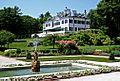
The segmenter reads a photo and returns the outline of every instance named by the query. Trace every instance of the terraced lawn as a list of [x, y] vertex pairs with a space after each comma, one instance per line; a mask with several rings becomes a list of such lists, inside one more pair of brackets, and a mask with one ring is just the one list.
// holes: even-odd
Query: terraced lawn
[[[66, 60], [87, 60], [101, 62], [120, 62], [120, 59], [113, 60], [109, 60], [108, 58], [97, 57], [83, 56], [78, 56], [70, 57], [60, 56], [57, 56], [53, 57], [48, 57], [46, 58], [42, 57], [37, 60], [42, 61], [53, 61]], [[31, 62], [31, 60], [25, 59], [17, 59], [20, 60], [30, 62]]]

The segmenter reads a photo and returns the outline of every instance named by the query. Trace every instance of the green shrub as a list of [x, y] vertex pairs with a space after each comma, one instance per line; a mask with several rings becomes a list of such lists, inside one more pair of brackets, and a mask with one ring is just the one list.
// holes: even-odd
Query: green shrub
[[115, 47], [111, 50], [116, 50], [120, 51], [120, 47]]
[[120, 51], [118, 50], [115, 50], [111, 51], [111, 54], [114, 54], [114, 56], [120, 57]]
[[23, 52], [19, 54], [18, 57], [26, 57], [26, 53], [24, 52]]
[[32, 59], [32, 56], [30, 52], [27, 52], [26, 59]]
[[117, 37], [116, 41], [115, 42], [116, 44], [120, 44], [120, 37]]
[[0, 52], [0, 55], [4, 55], [5, 53], [4, 52]]
[[25, 52], [27, 50], [23, 50], [20, 52]]
[[11, 56], [10, 57], [16, 56], [17, 52], [16, 54], [17, 50], [15, 49], [7, 49], [6, 51], [5, 49], [5, 54], [3, 55], [7, 56]]
[[21, 53], [21, 49], [17, 48], [16, 53], [19, 54]]
[[113, 53], [112, 52], [109, 56], [109, 60], [115, 60], [115, 57]]
[[49, 48], [48, 50], [44, 49], [46, 50], [41, 50], [41, 52], [46, 53], [50, 53], [50, 52]]
[[85, 54], [90, 54], [96, 51], [92, 49], [82, 49], [82, 53]]

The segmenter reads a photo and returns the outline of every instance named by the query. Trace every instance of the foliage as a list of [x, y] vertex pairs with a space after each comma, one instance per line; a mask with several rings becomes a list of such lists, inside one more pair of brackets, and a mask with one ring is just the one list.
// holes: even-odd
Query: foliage
[[112, 53], [110, 54], [114, 54], [114, 56], [120, 57], [120, 50], [114, 50], [110, 52]]
[[42, 40], [43, 45], [48, 46], [48, 45], [52, 45], [54, 49], [55, 45], [55, 41], [60, 40], [62, 38], [58, 35], [54, 34], [55, 35], [49, 35], [43, 38], [43, 42]]
[[56, 41], [57, 45], [58, 43], [58, 48], [59, 52], [61, 52], [65, 54], [80, 54], [80, 52], [77, 46], [76, 47], [76, 42], [72, 40], [67, 40], [69, 41], [65, 40], [67, 41], [63, 40], [59, 40], [61, 41]]
[[21, 49], [17, 48], [16, 53], [19, 54], [21, 53]]
[[113, 52], [111, 52], [111, 54], [109, 56], [109, 60], [115, 60], [115, 56]]
[[[77, 44], [80, 50], [81, 49], [91, 49], [95, 50], [98, 49], [103, 50], [105, 52], [110, 52], [113, 48], [117, 48], [120, 47], [120, 45], [102, 45], [96, 46], [92, 45], [80, 46], [78, 44], [77, 42]], [[10, 44], [10, 48], [20, 48], [22, 50], [27, 50], [31, 51], [32, 49], [32, 47], [29, 47], [27, 46], [29, 41], [34, 40], [31, 38], [29, 39], [21, 39], [26, 41], [28, 42], [13, 42]], [[51, 48], [54, 46], [49, 46], [39, 45], [37, 48], [38, 52], [40, 50], [56, 50], [57, 48], [57, 43], [55, 46], [55, 49]]]
[[117, 37], [115, 43], [119, 45], [120, 43], [120, 37]]
[[[23, 15], [22, 17], [21, 15], [22, 22], [21, 20], [22, 24], [21, 23], [22, 27], [21, 25], [19, 32], [20, 37], [23, 38], [31, 37], [31, 34], [36, 33], [38, 32], [39, 28], [39, 24], [38, 20], [28, 15]], [[41, 31], [41, 30], [40, 29], [40, 31]], [[22, 31], [22, 32], [21, 33], [21, 31]]]
[[[2, 9], [0, 9], [0, 30], [3, 30], [1, 29], [9, 31], [15, 34], [15, 35], [19, 35], [17, 34], [21, 32], [19, 30], [21, 29], [19, 29], [21, 25], [21, 17], [20, 19], [21, 14], [22, 14], [20, 9], [18, 8], [20, 7], [15, 6], [14, 8], [8, 7], [7, 8], [5, 7]], [[19, 31], [19, 32], [18, 33], [18, 31]]]
[[0, 51], [0, 55], [5, 55], [5, 53]]
[[82, 31], [84, 30], [82, 30], [77, 33], [69, 33], [63, 36], [62, 35], [62, 39], [67, 39], [65, 38], [72, 40], [74, 40], [78, 43], [76, 44], [81, 46], [90, 45], [108, 45], [113, 44], [113, 42], [108, 35], [105, 35], [104, 32], [99, 29], [91, 29], [87, 30]]
[[42, 15], [38, 18], [34, 18], [28, 15], [22, 15], [21, 9], [18, 8], [20, 7], [14, 6], [16, 7], [11, 8], [13, 7], [5, 7], [2, 9], [0, 9], [0, 30], [3, 30], [1, 29], [9, 31], [15, 34], [17, 38], [24, 38], [31, 37], [31, 34], [35, 33], [39, 33], [39, 31], [42, 31], [43, 27], [43, 23], [50, 17], [51, 17], [50, 13], [48, 12], [44, 13], [46, 14], [40, 14]]
[[17, 50], [18, 49], [9, 49], [5, 50], [5, 51], [4, 55], [7, 56], [12, 57], [15, 56], [13, 57], [17, 56], [17, 52], [16, 54]]
[[90, 48], [89, 49], [85, 48], [86, 49], [81, 49], [83, 55], [84, 54], [90, 54], [94, 52], [95, 52], [95, 50]]
[[0, 47], [0, 51], [2, 51], [2, 52], [8, 48], [4, 47]]
[[12, 33], [8, 31], [2, 30], [0, 32], [0, 45], [3, 45], [11, 43], [14, 41], [15, 35]]
[[32, 56], [30, 52], [27, 52], [26, 57], [26, 59], [32, 59]]
[[120, 32], [120, 22], [119, 24], [120, 20], [120, 15], [119, 17], [120, 10], [119, 12], [120, 6], [120, 1], [118, 0], [101, 0], [97, 6], [97, 8], [93, 10], [90, 11], [89, 16], [91, 23], [92, 28], [96, 28], [99, 29], [97, 28], [104, 30], [104, 32], [110, 36], [112, 38], [117, 38], [115, 37], [119, 36]]

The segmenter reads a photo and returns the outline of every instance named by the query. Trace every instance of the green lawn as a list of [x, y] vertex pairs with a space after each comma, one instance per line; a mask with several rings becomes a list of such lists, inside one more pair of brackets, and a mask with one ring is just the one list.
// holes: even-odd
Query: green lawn
[[[29, 42], [33, 40], [32, 38], [27, 38], [29, 39], [22, 39], [27, 41], [25, 42], [14, 42], [9, 45], [9, 48], [19, 48], [23, 50], [33, 50], [35, 48], [33, 47], [29, 47], [27, 46]], [[51, 46], [46, 46], [40, 45], [36, 48], [39, 50], [47, 49], [51, 49], [53, 47]]]
[[102, 46], [79, 46], [80, 49], [90, 49], [88, 48], [96, 50], [97, 49], [104, 51], [107, 51], [111, 49], [116, 47], [120, 47], [120, 45], [106, 45]]
[[[42, 61], [53, 61], [66, 60], [87, 60], [101, 62], [119, 62], [120, 60], [120, 59], [113, 60], [109, 60], [108, 58], [94, 57], [80, 56], [71, 57], [67, 57], [61, 56], [63, 57], [59, 56], [58, 57], [54, 57], [50, 58], [52, 57], [48, 58], [50, 57], [44, 58], [40, 58], [37, 60]], [[17, 59], [20, 60], [30, 62], [31, 62], [31, 60], [21, 59]]]
[[[12, 48], [19, 48], [25, 50], [31, 50], [35, 48], [31, 47], [27, 47], [28, 43], [32, 40], [34, 39], [31, 38], [27, 38], [29, 39], [22, 39], [28, 41], [26, 42], [15, 42], [11, 43], [9, 47]], [[97, 49], [105, 51], [111, 49], [115, 47], [120, 47], [120, 45], [108, 45], [104, 46], [79, 46], [80, 49], [90, 49], [88, 48], [93, 49], [95, 49], [93, 50]], [[37, 50], [38, 48], [38, 50], [47, 49], [51, 49], [53, 47], [51, 46], [45, 46], [42, 45], [38, 46]]]

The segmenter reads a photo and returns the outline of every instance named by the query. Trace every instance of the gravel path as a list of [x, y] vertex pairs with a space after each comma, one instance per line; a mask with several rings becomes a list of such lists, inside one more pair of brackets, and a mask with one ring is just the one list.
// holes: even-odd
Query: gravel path
[[120, 72], [114, 72], [112, 73], [104, 74], [94, 75], [90, 76], [86, 76], [75, 78], [66, 79], [58, 80], [61, 81], [120, 81]]
[[10, 58], [2, 56], [0, 56], [0, 68], [4, 66], [3, 65], [18, 64], [26, 64], [27, 62], [20, 61], [15, 59], [16, 58]]

